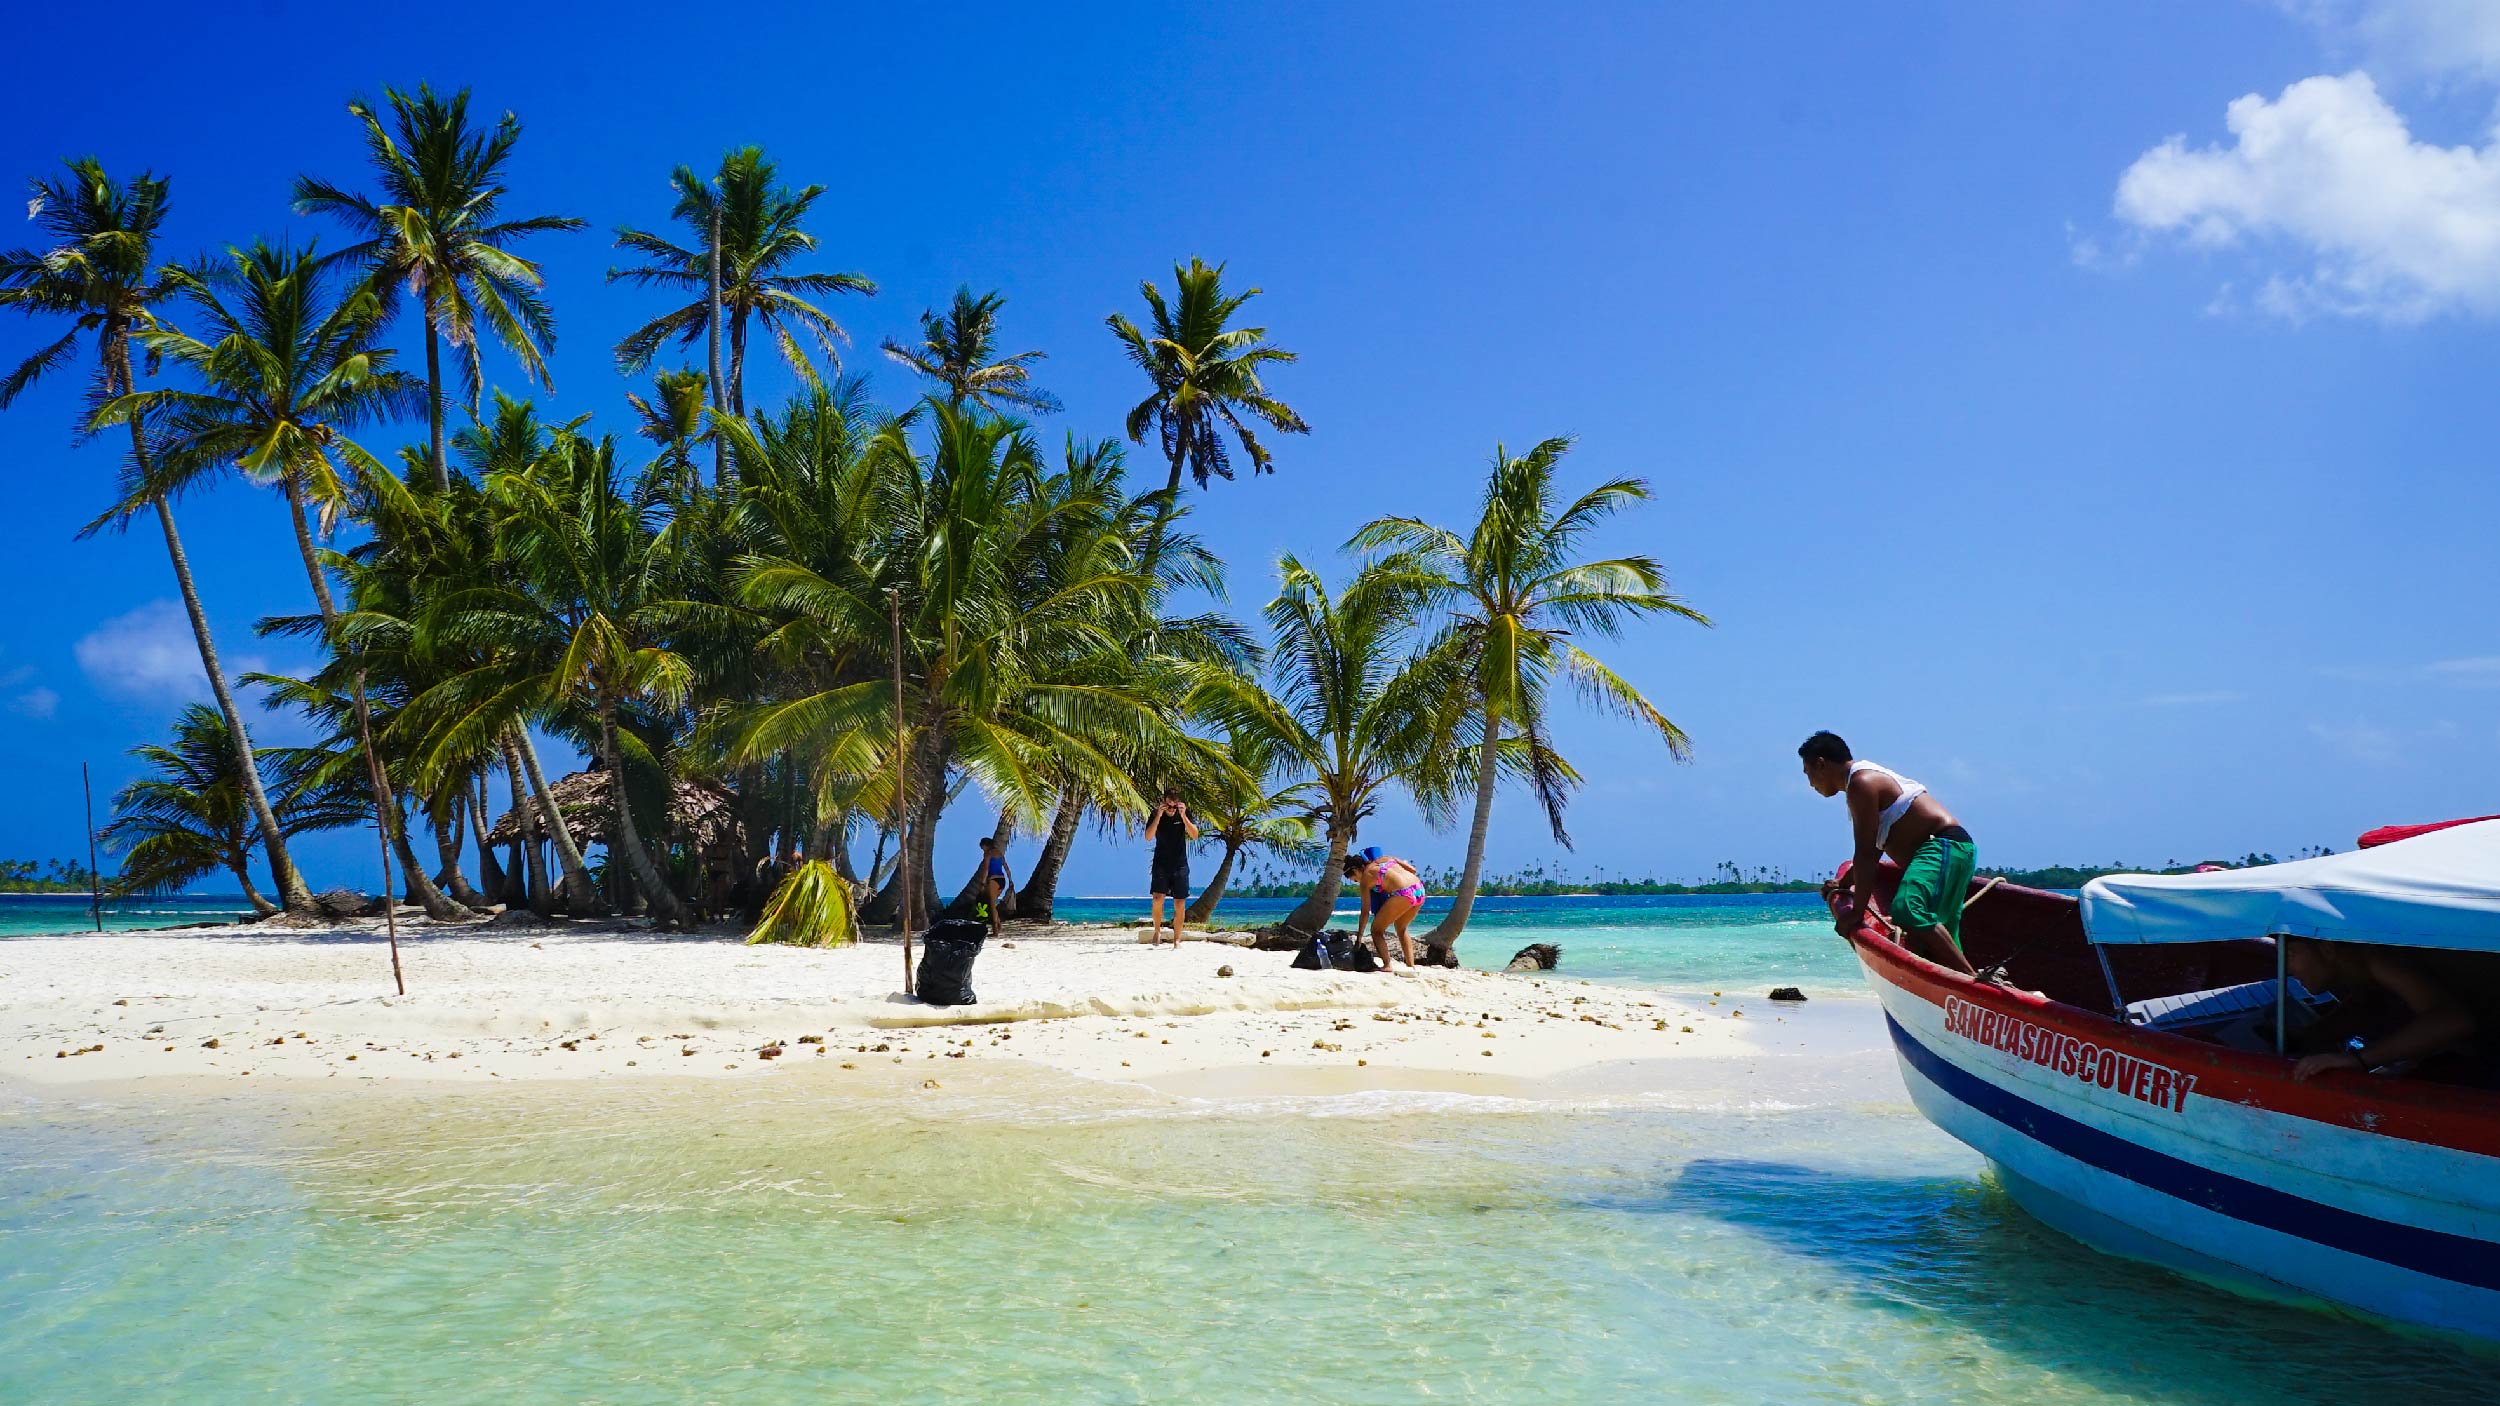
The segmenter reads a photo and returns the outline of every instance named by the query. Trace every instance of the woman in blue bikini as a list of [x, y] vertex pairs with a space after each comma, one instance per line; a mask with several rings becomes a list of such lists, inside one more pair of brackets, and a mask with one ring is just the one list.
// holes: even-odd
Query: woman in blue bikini
[[1371, 935], [1383, 972], [1392, 971], [1388, 934], [1394, 924], [1406, 967], [1411, 971], [1417, 966], [1409, 926], [1427, 898], [1419, 873], [1402, 859], [1388, 856], [1348, 855], [1344, 861], [1344, 874], [1362, 889], [1362, 907], [1357, 926], [1358, 938], [1368, 919]]

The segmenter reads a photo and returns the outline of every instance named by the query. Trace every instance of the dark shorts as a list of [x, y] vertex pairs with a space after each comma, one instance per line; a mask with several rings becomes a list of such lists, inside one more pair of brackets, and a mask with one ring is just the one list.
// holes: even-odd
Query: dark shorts
[[1150, 885], [1150, 896], [1186, 899], [1190, 886], [1189, 868], [1186, 863], [1165, 865], [1152, 866]]

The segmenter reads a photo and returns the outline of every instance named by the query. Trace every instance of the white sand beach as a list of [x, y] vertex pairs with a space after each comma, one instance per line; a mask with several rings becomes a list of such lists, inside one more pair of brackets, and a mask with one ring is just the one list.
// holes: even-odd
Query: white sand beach
[[118, 1082], [351, 1080], [385, 1082], [769, 1077], [796, 1068], [936, 1075], [956, 1061], [1029, 1066], [1186, 1092], [1512, 1087], [1602, 1065], [1811, 1050], [1855, 1002], [1821, 1002], [1814, 1016], [1753, 991], [1683, 996], [1569, 977], [1428, 969], [1414, 976], [1293, 971], [1290, 954], [1195, 940], [1181, 949], [1142, 947], [1128, 928], [1013, 929], [981, 955], [973, 980], [981, 1004], [941, 1009], [902, 996], [900, 946], [885, 940], [833, 951], [746, 945], [735, 936], [663, 935], [624, 924], [442, 929], [418, 921], [401, 924], [408, 995], [393, 995], [387, 949], [371, 922], [313, 934], [241, 927], [0, 940], [0, 1080], [50, 1085]]

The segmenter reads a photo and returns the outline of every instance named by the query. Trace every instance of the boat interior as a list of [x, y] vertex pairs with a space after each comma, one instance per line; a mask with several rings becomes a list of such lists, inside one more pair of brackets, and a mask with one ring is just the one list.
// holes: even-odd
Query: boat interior
[[[1963, 917], [1964, 952], [1983, 975], [1998, 971], [2009, 984], [2067, 1005], [2164, 1033], [2255, 1054], [2274, 1053], [2277, 963], [2274, 940], [2262, 937], [2210, 943], [2096, 946], [2087, 940], [2076, 897], [1983, 879], [1974, 883]], [[2401, 1003], [2379, 994], [2351, 1002], [2304, 990], [2295, 980], [2286, 1007], [2290, 1056], [2336, 1047], [2355, 1035], [2370, 1039], [2399, 1028], [2410, 1016]], [[2444, 1056], [2386, 1072], [2421, 1082], [2485, 1089], [2500, 1088], [2500, 1067], [2485, 1058]]]

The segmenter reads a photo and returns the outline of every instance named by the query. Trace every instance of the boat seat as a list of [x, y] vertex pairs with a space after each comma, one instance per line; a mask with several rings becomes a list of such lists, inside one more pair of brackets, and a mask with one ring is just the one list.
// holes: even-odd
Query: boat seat
[[[2276, 993], [2273, 980], [2263, 980], [2130, 1002], [2125, 1009], [2127, 1022], [2158, 1030], [2177, 1031], [2193, 1028], [2251, 1026], [2249, 1044], [2257, 1043], [2253, 1027], [2262, 1026], [2269, 1037]], [[2290, 982], [2290, 1026], [2297, 1031], [2316, 1020], [2315, 1006], [2321, 1003], [2295, 979]], [[2238, 1045], [2244, 1042], [2224, 1037], [2222, 1043]]]

